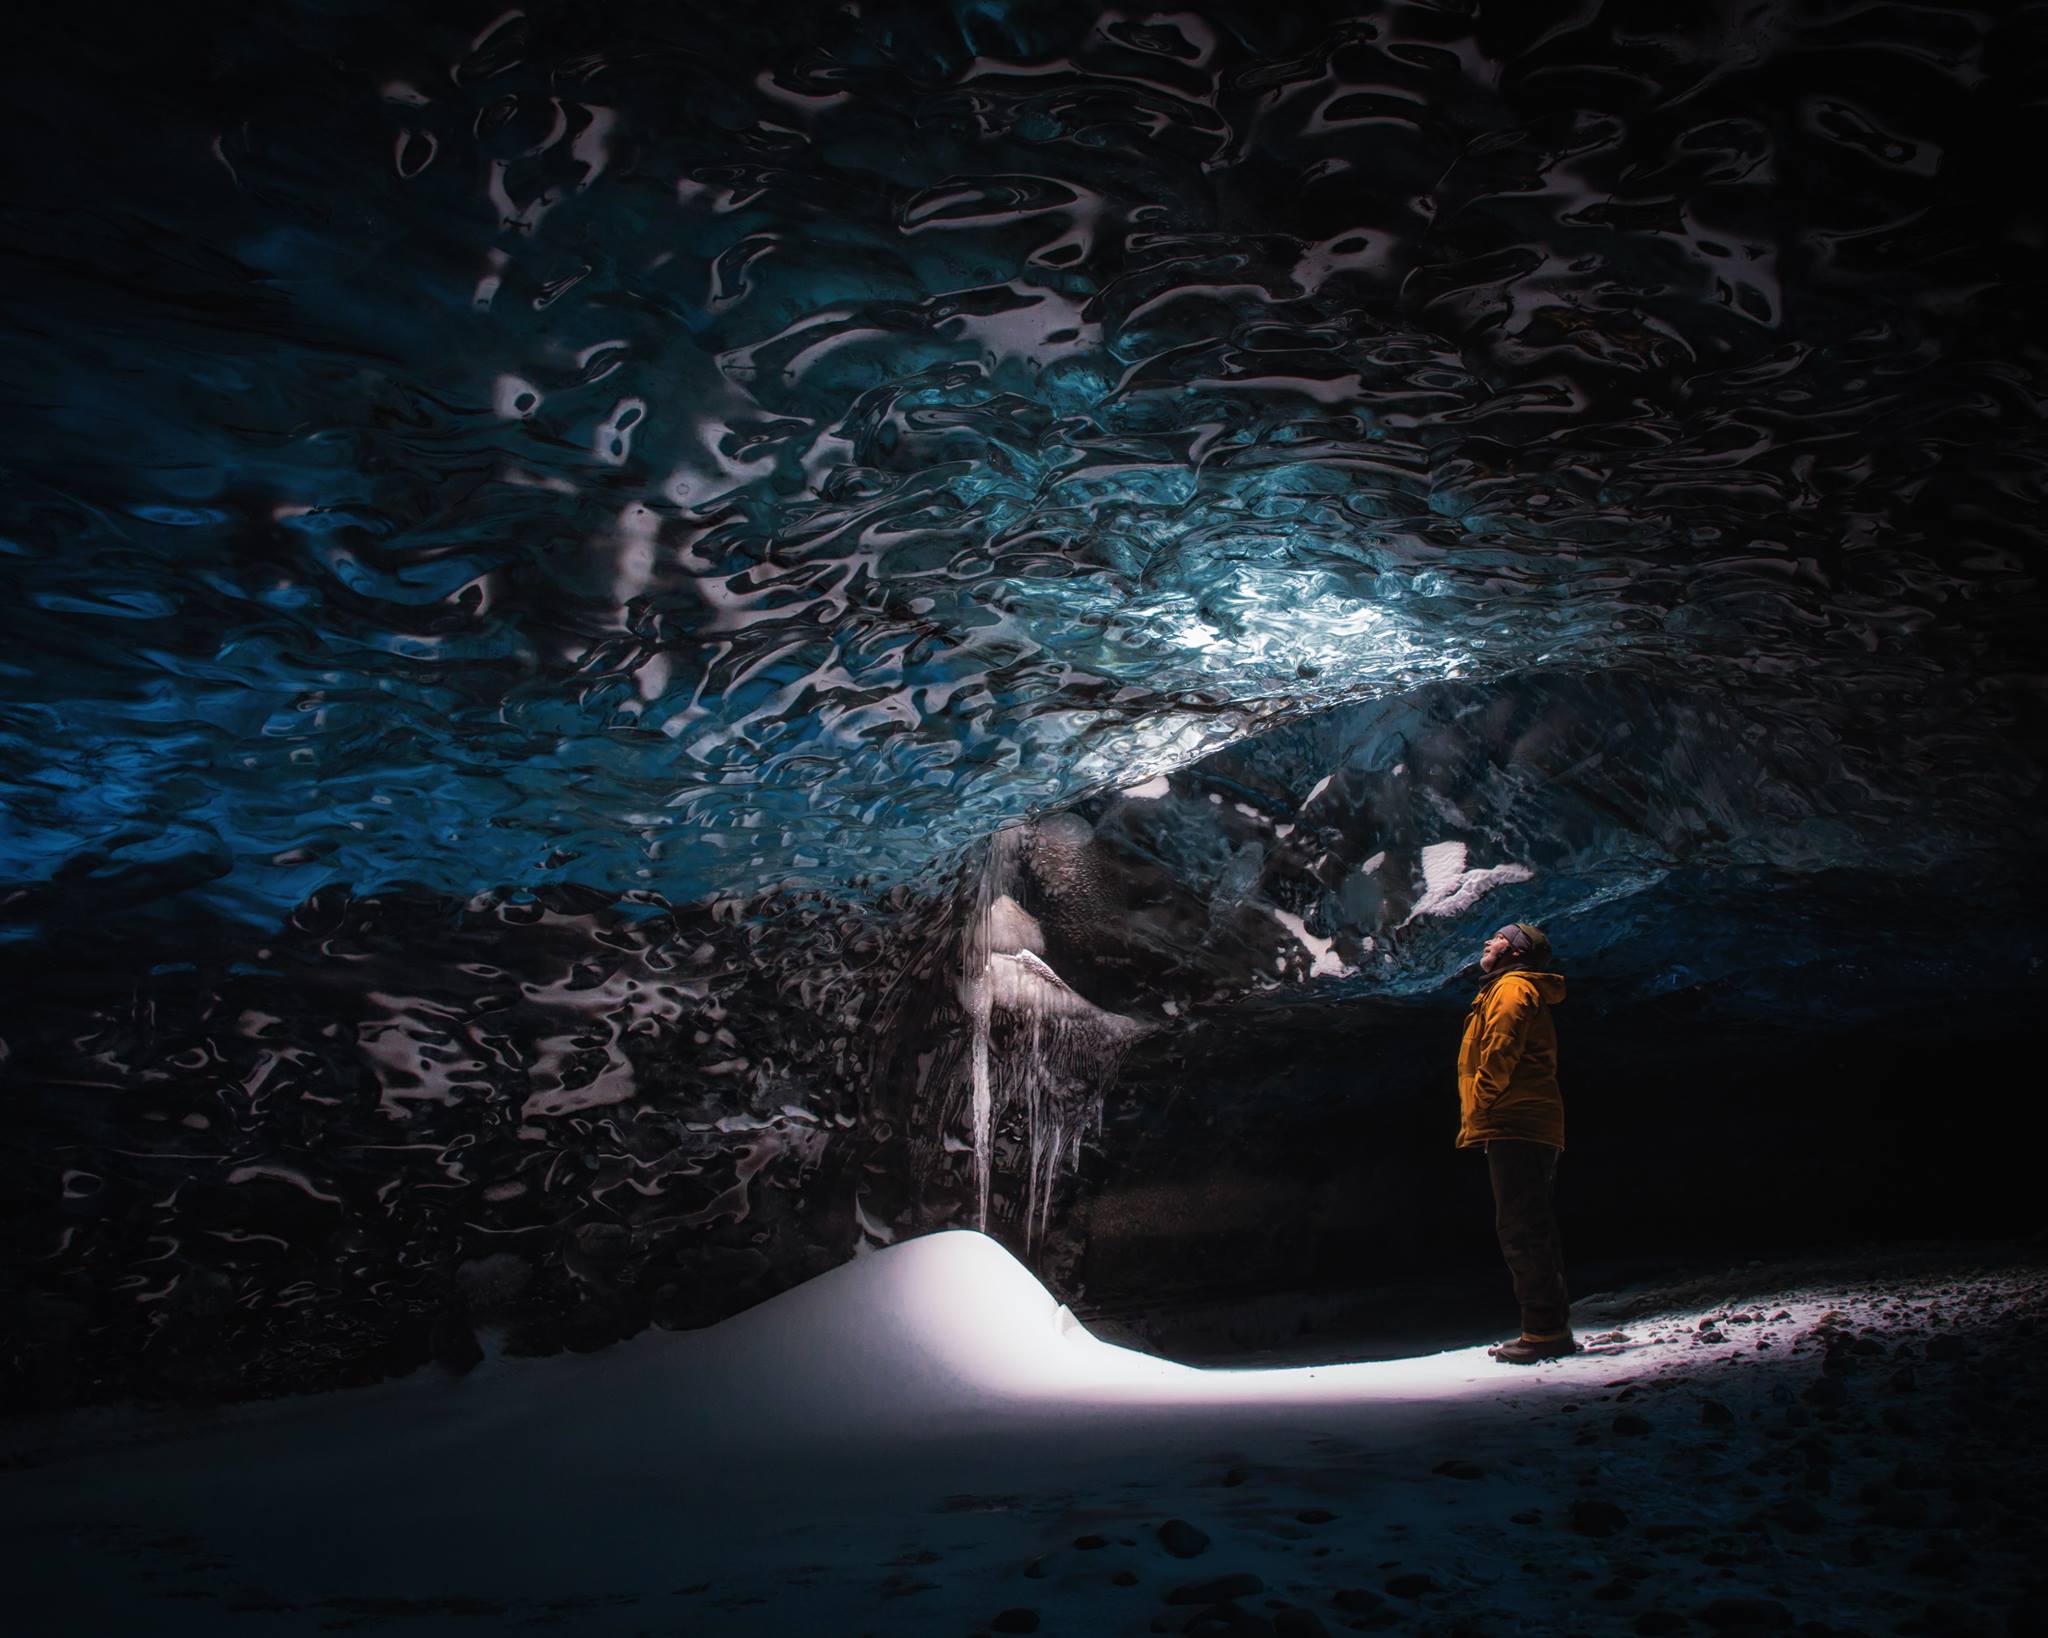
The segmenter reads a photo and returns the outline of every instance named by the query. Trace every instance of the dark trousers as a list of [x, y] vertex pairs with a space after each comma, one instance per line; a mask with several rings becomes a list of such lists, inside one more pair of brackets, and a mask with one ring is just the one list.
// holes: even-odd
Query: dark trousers
[[1491, 1140], [1486, 1149], [1496, 1209], [1496, 1227], [1500, 1247], [1510, 1273], [1525, 1335], [1548, 1336], [1567, 1331], [1569, 1299], [1564, 1275], [1561, 1239], [1554, 1213], [1554, 1188], [1559, 1151], [1547, 1144], [1513, 1140]]

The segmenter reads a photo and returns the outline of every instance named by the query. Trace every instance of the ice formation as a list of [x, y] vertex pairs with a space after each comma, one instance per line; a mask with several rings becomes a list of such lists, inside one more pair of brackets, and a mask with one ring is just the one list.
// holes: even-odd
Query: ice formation
[[1533, 874], [1526, 866], [1510, 863], [1479, 869], [1467, 869], [1468, 845], [1458, 840], [1426, 845], [1419, 854], [1425, 889], [1409, 914], [1409, 920], [1427, 916], [1448, 917], [1458, 915], [1475, 906], [1480, 898], [1499, 886], [1529, 881]]
[[1308, 931], [1301, 917], [1287, 911], [1272, 907], [1270, 914], [1294, 936], [1311, 958], [1310, 977], [1349, 977], [1354, 970], [1334, 953], [1334, 940], [1315, 936]]
[[[1075, 992], [1043, 959], [1044, 934], [1004, 888], [1016, 855], [1017, 831], [1002, 832], [990, 846], [962, 937], [962, 998], [970, 1036], [968, 1066], [977, 1226], [985, 1232], [989, 1226], [996, 1128], [1013, 1108], [1023, 1121], [1026, 1181], [1022, 1218], [1027, 1246], [1043, 1235], [1059, 1170], [1074, 1159], [1085, 1133], [1100, 1123], [1104, 1095], [1125, 1050], [1148, 1026], [1096, 1006]], [[1006, 1025], [1000, 1047], [996, 1040], [998, 1021]]]

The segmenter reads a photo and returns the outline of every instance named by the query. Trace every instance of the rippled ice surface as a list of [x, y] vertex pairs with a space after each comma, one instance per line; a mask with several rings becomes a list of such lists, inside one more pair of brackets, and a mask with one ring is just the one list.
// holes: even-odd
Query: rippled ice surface
[[[38, 1155], [7, 1183], [70, 1295], [121, 1270], [136, 1335], [222, 1325], [237, 1305], [360, 1304], [449, 1302], [457, 1264], [543, 1264], [595, 1338], [643, 1318], [673, 1235], [730, 1229], [709, 1284], [736, 1293], [763, 1273], [755, 1230], [842, 1256], [862, 1214], [862, 1157], [947, 1105], [916, 1065], [946, 966], [930, 908], [1000, 824], [1074, 803], [1208, 906], [1157, 934], [1295, 980], [1432, 988], [1470, 931], [1453, 916], [1403, 966], [1364, 942], [1430, 892], [1483, 920], [1448, 851], [1567, 910], [1650, 875], [1695, 873], [1689, 905], [1732, 916], [1713, 870], [1877, 874], [1930, 902], [2038, 854], [2042, 219], [2014, 180], [2036, 137], [2041, 25], [2020, 11], [1834, 6], [1481, 14], [1453, 5], [1085, 10], [1025, 5], [380, 10], [309, 3], [167, 15], [87, 40], [46, 14], [16, 40], [0, 533], [0, 903], [29, 1007], [6, 1038]], [[1316, 852], [1267, 846], [1327, 775], [1352, 796]], [[1459, 746], [1392, 806], [1401, 732]], [[1640, 967], [1644, 918], [1601, 935]], [[791, 1228], [812, 1198], [841, 1230]]]
[[274, 10], [100, 43], [37, 41], [52, 69], [24, 88], [27, 173], [7, 217], [20, 322], [9, 343], [7, 876], [26, 886], [75, 872], [111, 905], [170, 892], [261, 924], [325, 885], [593, 883], [680, 898], [774, 881], [906, 875], [1024, 810], [1165, 770], [1279, 712], [1523, 665], [1657, 667], [1825, 715], [1857, 735], [1873, 712], [1945, 687], [1963, 734], [2004, 708], [1957, 673], [1998, 664], [2041, 484], [2034, 319], [2023, 301], [2041, 224], [2005, 202], [2002, 137], [2038, 42], [2026, 26], [1960, 10], [1789, 8], [1678, 29], [1591, 10], [1547, 29], [1422, 5], [1320, 17], [1276, 7], [1151, 14], [975, 5], [674, 13]]

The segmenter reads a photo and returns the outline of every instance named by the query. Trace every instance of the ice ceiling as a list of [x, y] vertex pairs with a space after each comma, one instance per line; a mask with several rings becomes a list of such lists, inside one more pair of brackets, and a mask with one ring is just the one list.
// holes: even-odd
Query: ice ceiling
[[[16, 1084], [176, 1088], [151, 1118], [212, 1137], [146, 1145], [173, 1167], [283, 1189], [316, 1217], [389, 1181], [332, 1148], [408, 1146], [494, 1235], [567, 1176], [636, 1233], [632, 1191], [692, 1225], [749, 1220], [748, 1181], [866, 1121], [849, 1035], [919, 1015], [880, 969], [935, 973], [913, 907], [945, 898], [1004, 824], [1054, 814], [1173, 890], [1088, 889], [1095, 926], [1062, 935], [1054, 869], [1035, 911], [1078, 988], [1170, 1019], [1235, 979], [1433, 992], [1510, 883], [1543, 915], [1574, 915], [1638, 988], [1681, 983], [1630, 896], [1687, 883], [1689, 962], [1750, 963], [1773, 886], [1801, 880], [1851, 923], [1859, 882], [1938, 907], [1959, 882], [2008, 880], [2038, 853], [2043, 218], [2012, 174], [2038, 137], [2039, 20], [1944, 6], [1542, 7], [1208, 5], [1162, 12], [1016, 4], [403, 8], [305, 2], [155, 19], [86, 43], [39, 16], [15, 54], [0, 616], [0, 901], [20, 971], [74, 974], [46, 1012], [10, 1032]], [[59, 1092], [36, 1104], [39, 1141], [85, 1145], [11, 1185], [24, 1211], [113, 1189], [108, 1136]], [[719, 981], [773, 925], [799, 928], [771, 1001]], [[52, 953], [134, 941], [137, 973], [94, 990]], [[1827, 935], [1779, 906], [1772, 949], [1808, 960]], [[452, 1227], [411, 1269], [478, 1250]], [[537, 939], [515, 987], [508, 926]]]
[[[154, 68], [147, 34], [100, 47], [107, 93], [61, 73], [26, 89], [42, 159], [9, 213], [17, 324], [10, 350], [6, 875], [20, 885], [86, 878], [270, 923], [321, 887], [596, 885], [684, 900], [784, 883], [903, 879], [1025, 812], [1165, 771], [1266, 722], [1439, 679], [1593, 667], [1681, 677], [1868, 737], [1871, 716], [1943, 691], [1963, 738], [2000, 731], [2002, 665], [2042, 470], [2029, 290], [2040, 224], [2014, 207], [1981, 214], [1995, 153], [1970, 151], [2016, 91], [1995, 30], [1965, 11], [1817, 9], [1674, 30], [1593, 6], [1547, 30], [1450, 6], [1132, 12], [978, 5], [808, 8], [771, 28], [739, 6], [635, 17], [592, 11], [220, 10], [199, 84]], [[1928, 776], [1954, 752], [1908, 743]]]

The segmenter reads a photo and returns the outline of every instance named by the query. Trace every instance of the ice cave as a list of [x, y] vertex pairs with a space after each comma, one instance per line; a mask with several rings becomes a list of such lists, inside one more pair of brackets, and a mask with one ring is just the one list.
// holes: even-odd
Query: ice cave
[[[10, 1634], [1120, 1635], [2048, 1635], [2047, 790], [2048, 218], [2028, 177], [2048, 145], [2048, 8], [1881, 0], [1180, 0], [1158, 9], [1039, 0], [191, 0], [87, 14], [33, 5], [7, 26], [0, 401], [0, 1622]], [[1555, 1134], [1472, 1123], [1540, 1071]]]

